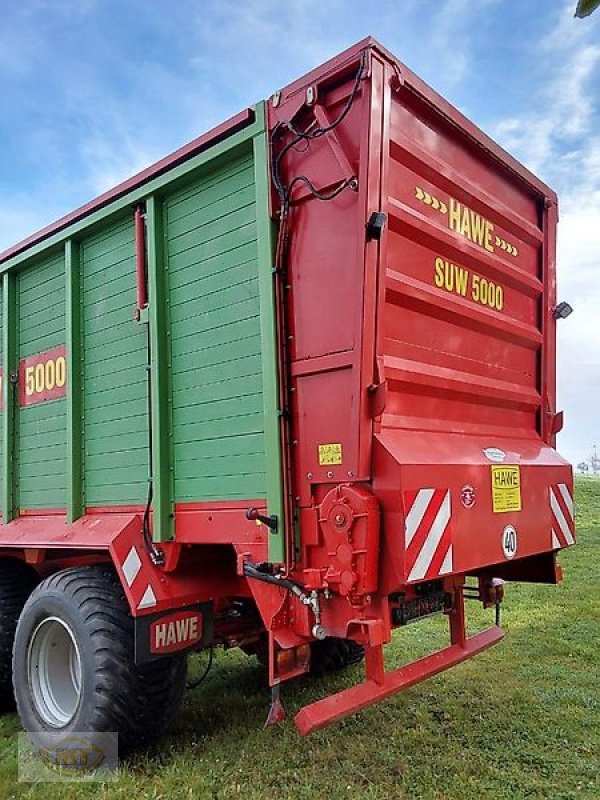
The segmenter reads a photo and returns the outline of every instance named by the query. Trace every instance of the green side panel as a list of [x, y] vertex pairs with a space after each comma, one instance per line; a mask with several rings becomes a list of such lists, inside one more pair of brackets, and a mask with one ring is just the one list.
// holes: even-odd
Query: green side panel
[[[66, 401], [62, 398], [19, 408], [17, 416], [16, 481], [16, 495], [20, 509], [50, 508], [63, 508], [66, 504]], [[18, 359], [34, 355], [65, 344], [65, 295], [64, 258], [62, 254], [34, 265], [20, 273], [17, 280]]]
[[[2, 397], [2, 383], [5, 379], [4, 372], [4, 364], [2, 336], [0, 334], [0, 397]], [[0, 281], [0, 331], [4, 330], [3, 329], [4, 309], [3, 294], [2, 286]], [[2, 426], [0, 423], [0, 465], [3, 465], [4, 443], [4, 438], [1, 434]], [[3, 495], [4, 487], [4, 469], [0, 467], [0, 499]], [[3, 410], [3, 404], [0, 404], [0, 421], [2, 420]]]
[[85, 459], [84, 472], [85, 506], [139, 505], [146, 502], [149, 475], [148, 454], [147, 328], [133, 320], [136, 303], [135, 253], [133, 219], [129, 215], [97, 235], [82, 240], [80, 254], [84, 424], [83, 433]]
[[164, 221], [171, 335], [171, 361], [174, 486], [175, 502], [264, 498], [266, 494], [263, 390], [254, 161], [250, 142], [220, 162], [216, 162], [191, 184], [164, 198]]

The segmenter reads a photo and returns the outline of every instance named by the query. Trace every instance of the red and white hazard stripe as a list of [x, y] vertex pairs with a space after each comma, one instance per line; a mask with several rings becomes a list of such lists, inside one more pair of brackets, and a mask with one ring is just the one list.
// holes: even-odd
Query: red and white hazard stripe
[[451, 536], [451, 494], [449, 490], [426, 488], [405, 493], [406, 518], [405, 523], [405, 563], [408, 582], [434, 578], [453, 571], [453, 550]]
[[133, 544], [122, 564], [119, 565], [127, 586], [131, 591], [134, 597], [136, 608], [140, 610], [151, 608], [157, 605], [157, 598], [152, 586], [147, 577], [147, 572], [139, 555], [137, 548]]
[[552, 529], [551, 533], [552, 537], [552, 545], [553, 549], [557, 549], [566, 547], [574, 543], [574, 509], [572, 496], [567, 485], [562, 483], [549, 487], [549, 496], [551, 509]]

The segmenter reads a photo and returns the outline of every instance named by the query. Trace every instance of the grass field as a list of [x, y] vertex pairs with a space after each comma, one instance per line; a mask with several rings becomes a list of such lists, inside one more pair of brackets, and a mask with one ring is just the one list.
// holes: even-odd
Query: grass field
[[[278, 728], [262, 728], [267, 709], [264, 677], [253, 659], [231, 653], [217, 655], [214, 668], [202, 686], [189, 694], [182, 713], [169, 736], [152, 750], [123, 764], [116, 782], [84, 786], [76, 784], [18, 784], [16, 766], [16, 733], [21, 729], [14, 714], [0, 719], [0, 798], [85, 798], [174, 800], [192, 798], [296, 798], [381, 798], [387, 800], [406, 798], [466, 800], [473, 798], [600, 798], [600, 602], [597, 589], [600, 569], [600, 480], [580, 479], [577, 484], [578, 545], [560, 556], [566, 578], [558, 587], [510, 585], [503, 609], [506, 639], [493, 649], [386, 702], [305, 739], [299, 737], [290, 719]], [[443, 644], [443, 619], [431, 619], [400, 632], [389, 650], [389, 668]], [[290, 716], [306, 702], [361, 679], [360, 667], [351, 672], [315, 683], [304, 679], [285, 689], [285, 700]], [[470, 617], [475, 626], [483, 624], [485, 616], [474, 604]]]

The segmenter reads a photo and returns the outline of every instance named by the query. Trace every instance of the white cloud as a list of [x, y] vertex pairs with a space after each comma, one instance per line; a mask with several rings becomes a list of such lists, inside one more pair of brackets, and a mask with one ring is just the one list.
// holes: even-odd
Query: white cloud
[[547, 80], [531, 98], [531, 111], [498, 122], [493, 133], [504, 147], [517, 155], [530, 169], [539, 174], [558, 191], [560, 203], [560, 220], [558, 234], [558, 296], [574, 305], [575, 314], [558, 324], [558, 406], [565, 408], [565, 431], [559, 437], [559, 448], [575, 464], [587, 456], [596, 437], [600, 442], [600, 431], [595, 400], [600, 394], [600, 326], [597, 321], [600, 308], [600, 138], [597, 133], [600, 111], [597, 91], [600, 62], [600, 46], [596, 45], [597, 27], [573, 19], [573, 3], [568, 1], [559, 11], [553, 27], [537, 46], [534, 54], [545, 66]]

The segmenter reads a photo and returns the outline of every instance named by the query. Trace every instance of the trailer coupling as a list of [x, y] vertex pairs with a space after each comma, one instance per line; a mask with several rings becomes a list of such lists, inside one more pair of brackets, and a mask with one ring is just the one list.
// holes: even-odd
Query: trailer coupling
[[389, 672], [384, 671], [383, 645], [365, 645], [365, 659], [366, 679], [362, 683], [307, 705], [296, 714], [294, 721], [300, 733], [305, 735], [374, 704], [464, 661], [500, 641], [505, 633], [497, 624], [470, 637], [466, 635], [463, 592], [459, 589], [455, 594], [454, 608], [449, 612], [450, 646]]

